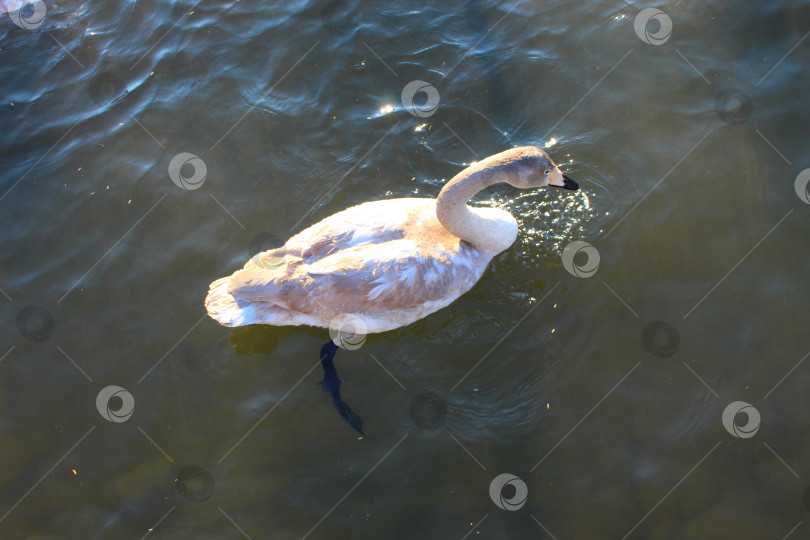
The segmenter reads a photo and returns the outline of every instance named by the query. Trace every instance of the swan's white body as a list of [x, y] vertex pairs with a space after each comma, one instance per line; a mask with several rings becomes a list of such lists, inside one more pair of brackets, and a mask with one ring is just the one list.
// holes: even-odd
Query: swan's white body
[[[281, 248], [263, 253], [248, 262], [242, 270], [212, 283], [206, 304], [213, 317], [226, 327], [257, 323], [288, 325], [302, 324], [329, 327], [331, 321], [344, 314], [361, 317], [368, 333], [387, 331], [414, 322], [448, 305], [475, 285], [495, 253], [482, 251], [446, 231], [436, 217], [436, 199], [402, 198], [365, 203], [339, 212], [295, 235]], [[518, 228], [512, 216], [502, 210], [480, 209], [491, 215], [492, 226], [501, 229], [503, 237], [516, 239]]]
[[250, 324], [335, 326], [334, 321], [347, 318], [359, 319], [365, 333], [383, 332], [412, 323], [448, 305], [475, 285], [494, 256], [510, 246], [518, 236], [517, 222], [508, 212], [496, 209], [467, 207], [466, 202], [474, 193], [495, 182], [508, 181], [521, 188], [548, 185], [548, 179], [527, 178], [527, 160], [549, 158], [542, 150], [529, 147], [503, 152], [465, 170], [447, 184], [438, 199], [402, 198], [364, 203], [336, 213], [290, 238], [282, 247], [259, 254], [246, 263], [242, 270], [213, 282], [205, 302], [209, 315], [224, 326], [240, 326]]

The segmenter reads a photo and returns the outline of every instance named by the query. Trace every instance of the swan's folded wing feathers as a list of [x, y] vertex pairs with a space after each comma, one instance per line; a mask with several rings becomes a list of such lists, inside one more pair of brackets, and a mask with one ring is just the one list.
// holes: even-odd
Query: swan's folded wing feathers
[[311, 309], [321, 310], [320, 316], [332, 317], [342, 313], [383, 313], [416, 307], [445, 298], [454, 298], [463, 293], [476, 282], [479, 276], [475, 266], [462, 253], [450, 258], [418, 250], [410, 240], [398, 240], [382, 244], [356, 246], [306, 266], [306, 272], [312, 279], [307, 282], [292, 280], [290, 284], [291, 309], [306, 312]]
[[302, 250], [301, 255], [308, 263], [325, 258], [341, 250], [350, 245], [354, 234], [353, 230], [348, 230], [336, 231], [328, 227], [323, 227], [323, 230], [319, 231], [310, 238], [302, 239], [306, 244]]
[[229, 279], [227, 286], [228, 293], [241, 300], [268, 302], [283, 307], [288, 305], [286, 300], [289, 289], [288, 284], [297, 270], [304, 264], [304, 260], [296, 254], [296, 250], [284, 246], [258, 254], [247, 261], [242, 270], [235, 272]]
[[231, 277], [228, 283], [228, 292], [234, 296], [246, 300], [255, 301], [273, 302], [283, 306], [282, 289], [282, 277], [281, 273], [256, 266], [235, 272]]
[[376, 201], [358, 205], [344, 210], [328, 217], [290, 238], [287, 245], [298, 247], [301, 251], [301, 255], [308, 264], [347, 249], [368, 243], [383, 243], [403, 237], [403, 227], [411, 217], [391, 201]]

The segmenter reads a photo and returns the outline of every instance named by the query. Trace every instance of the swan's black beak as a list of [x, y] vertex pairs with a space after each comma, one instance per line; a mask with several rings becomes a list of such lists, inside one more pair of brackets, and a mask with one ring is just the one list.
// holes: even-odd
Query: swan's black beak
[[574, 190], [574, 191], [579, 189], [578, 183], [563, 174], [562, 176], [564, 184], [562, 185], [548, 184], [554, 187], [558, 187], [569, 190]]

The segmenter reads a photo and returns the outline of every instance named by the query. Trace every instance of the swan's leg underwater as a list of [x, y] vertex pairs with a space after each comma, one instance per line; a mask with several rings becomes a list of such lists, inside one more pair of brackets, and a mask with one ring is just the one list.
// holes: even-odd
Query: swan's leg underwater
[[339, 389], [340, 383], [333, 360], [339, 347], [331, 340], [322, 347], [320, 354], [321, 363], [324, 373], [324, 378], [320, 383], [325, 390], [331, 393], [333, 399], [333, 403], [341, 416], [357, 431], [364, 436], [362, 428], [363, 422], [362, 418], [351, 410], [349, 406], [341, 399]]

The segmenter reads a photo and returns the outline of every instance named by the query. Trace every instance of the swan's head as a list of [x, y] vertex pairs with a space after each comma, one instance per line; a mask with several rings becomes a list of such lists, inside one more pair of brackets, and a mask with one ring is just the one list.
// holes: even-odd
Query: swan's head
[[577, 183], [563, 174], [545, 151], [539, 147], [528, 146], [510, 149], [487, 159], [493, 159], [495, 167], [502, 167], [507, 176], [507, 182], [519, 188], [524, 189], [549, 186], [558, 187], [570, 190], [577, 190], [579, 187]]

